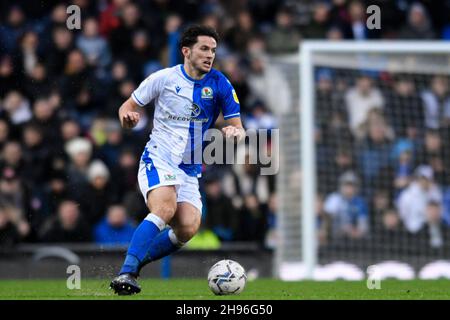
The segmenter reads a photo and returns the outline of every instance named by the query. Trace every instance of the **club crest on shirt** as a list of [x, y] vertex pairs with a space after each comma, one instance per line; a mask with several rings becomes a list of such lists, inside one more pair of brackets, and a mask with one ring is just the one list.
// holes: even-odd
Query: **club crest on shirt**
[[213, 91], [211, 87], [203, 87], [201, 91], [201, 98], [204, 99], [212, 99], [213, 97]]

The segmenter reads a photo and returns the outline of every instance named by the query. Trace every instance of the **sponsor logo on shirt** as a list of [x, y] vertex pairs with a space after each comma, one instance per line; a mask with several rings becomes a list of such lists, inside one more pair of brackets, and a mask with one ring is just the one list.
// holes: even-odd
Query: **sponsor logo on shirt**
[[200, 115], [201, 111], [201, 110], [200, 106], [194, 103], [193, 104], [184, 106], [189, 113], [189, 115], [181, 116], [175, 115], [168, 113], [167, 117], [168, 117], [169, 120], [186, 121], [191, 121], [206, 122], [210, 119], [208, 118], [196, 118]]
[[191, 113], [192, 116], [196, 117], [200, 114], [201, 110], [201, 109], [197, 104], [193, 103], [192, 106], [188, 107], [188, 109]]

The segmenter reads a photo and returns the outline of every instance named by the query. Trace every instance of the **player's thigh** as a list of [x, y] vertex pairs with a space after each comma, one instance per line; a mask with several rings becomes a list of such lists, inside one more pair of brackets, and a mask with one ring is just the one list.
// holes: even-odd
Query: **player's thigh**
[[177, 210], [177, 198], [176, 187], [172, 185], [167, 186], [161, 186], [151, 190], [147, 194], [147, 205], [150, 211], [151, 212], [158, 215], [166, 221], [170, 221], [173, 217]]
[[196, 233], [200, 226], [201, 222], [201, 213], [199, 209], [192, 204], [188, 202], [178, 202], [178, 206], [175, 214], [170, 223], [176, 234], [183, 234], [187, 236], [192, 236]]

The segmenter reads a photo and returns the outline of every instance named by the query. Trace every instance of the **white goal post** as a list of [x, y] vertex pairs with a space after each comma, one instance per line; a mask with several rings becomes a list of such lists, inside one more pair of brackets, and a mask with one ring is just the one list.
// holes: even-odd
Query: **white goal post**
[[[437, 55], [448, 57], [448, 64], [450, 68], [450, 43], [431, 41], [343, 41], [336, 42], [323, 41], [303, 41], [300, 45], [300, 50], [297, 57], [299, 68], [299, 111], [295, 112], [299, 114], [300, 160], [301, 183], [300, 188], [299, 219], [301, 239], [299, 246], [301, 253], [297, 258], [301, 257], [301, 261], [297, 261], [302, 268], [301, 279], [314, 279], [314, 271], [318, 263], [318, 248], [316, 226], [316, 207], [317, 179], [315, 133], [315, 63], [320, 60], [320, 55], [325, 54], [330, 61], [326, 61], [326, 65], [333, 66], [333, 55], [343, 57], [343, 54], [347, 54], [351, 57], [345, 61], [350, 64], [355, 63], [360, 65], [366, 59], [365, 55], [392, 55], [413, 54], [422, 56]], [[382, 59], [374, 58], [371, 62], [372, 66], [400, 73], [409, 70], [410, 63], [414, 64], [413, 69], [417, 67], [414, 61], [399, 59], [399, 63], [390, 64]], [[276, 254], [275, 265], [276, 276], [280, 277], [284, 261], [283, 248], [280, 248]], [[436, 65], [436, 73], [442, 71], [442, 66]], [[278, 227], [278, 232], [283, 232], [284, 226]], [[353, 61], [355, 56], [361, 58], [360, 61]], [[431, 71], [434, 66], [424, 66]], [[282, 240], [279, 246], [282, 247], [286, 241]], [[343, 62], [339, 62], [335, 66], [341, 66]], [[283, 272], [289, 272], [292, 268], [288, 268]], [[280, 219], [283, 225], [283, 216]]]

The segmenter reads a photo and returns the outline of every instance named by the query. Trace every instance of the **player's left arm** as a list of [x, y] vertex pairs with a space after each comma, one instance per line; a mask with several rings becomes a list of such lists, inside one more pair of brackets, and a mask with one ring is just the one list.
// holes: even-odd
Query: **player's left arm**
[[221, 102], [222, 111], [226, 125], [222, 130], [223, 133], [227, 139], [236, 137], [238, 142], [245, 138], [245, 131], [243, 127], [240, 115], [240, 103], [236, 93], [232, 85], [229, 80], [224, 77], [220, 81], [221, 96], [222, 104]]

